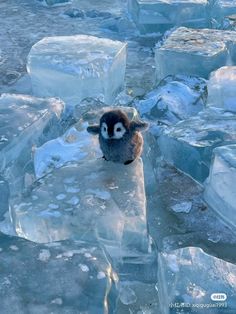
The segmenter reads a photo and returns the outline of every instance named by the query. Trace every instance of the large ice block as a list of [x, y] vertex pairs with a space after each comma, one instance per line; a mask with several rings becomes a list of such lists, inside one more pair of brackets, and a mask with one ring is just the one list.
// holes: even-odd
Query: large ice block
[[236, 265], [227, 262], [207, 254], [203, 252], [200, 248], [192, 247], [186, 247], [186, 248], [159, 254], [158, 285], [158, 293], [161, 309], [160, 313], [164, 314], [177, 313], [181, 310], [181, 313], [207, 313], [212, 314], [221, 313], [230, 314], [236, 312], [236, 301], [235, 297], [236, 285]]
[[232, 31], [226, 31], [211, 29], [193, 29], [181, 27], [174, 31], [164, 40], [163, 44], [157, 47], [155, 52], [156, 74], [157, 82], [169, 75], [183, 74], [199, 76], [207, 79], [210, 73], [218, 68], [226, 65], [229, 63], [236, 63], [236, 32]]
[[34, 146], [42, 144], [49, 139], [58, 136], [60, 129], [60, 124], [59, 122], [61, 114], [64, 108], [63, 102], [57, 99], [47, 99], [37, 98], [25, 95], [2, 94], [0, 98], [0, 170], [3, 175], [10, 185], [11, 193], [14, 194], [18, 192], [24, 188], [25, 179], [25, 175], [32, 159], [32, 150]]
[[11, 215], [18, 235], [27, 239], [40, 243], [61, 240], [69, 238], [96, 238], [107, 247], [112, 256], [128, 256], [136, 251], [147, 252], [148, 240], [146, 222], [146, 203], [142, 160], [139, 159], [127, 166], [106, 161], [102, 159], [96, 159], [77, 164], [71, 165], [60, 168], [40, 179], [30, 191], [24, 197], [11, 200]]
[[126, 43], [115, 41], [109, 39], [83, 35], [69, 36], [47, 37], [37, 43], [32, 47], [28, 57], [27, 70], [30, 75], [34, 94], [38, 96], [54, 96], [59, 97], [68, 103], [73, 105], [77, 104], [83, 99], [87, 97], [101, 97], [105, 102], [109, 104], [113, 103], [116, 96], [124, 87], [124, 81], [126, 62]]
[[96, 243], [64, 241], [50, 244], [51, 245], [40, 245], [15, 237], [11, 237], [0, 234], [1, 267], [0, 282], [1, 314], [17, 313], [48, 314], [48, 313], [69, 314], [80, 313], [103, 314], [113, 313], [115, 309], [117, 293], [114, 284], [114, 280], [118, 277], [114, 273], [103, 251]]
[[202, 27], [207, 27], [209, 23], [209, 6], [207, 0], [156, 0], [129, 0], [128, 5], [129, 11], [133, 18], [136, 24], [142, 33], [162, 32], [175, 26]]
[[204, 194], [206, 202], [220, 215], [227, 223], [236, 227], [236, 191], [235, 187], [236, 177], [236, 145], [230, 145], [226, 146], [219, 147], [214, 150], [214, 156], [211, 168], [209, 177], [206, 182], [205, 186], [205, 190]]
[[207, 88], [208, 90], [208, 97], [207, 102], [209, 106], [220, 107], [232, 111], [236, 112], [236, 66], [225, 66], [213, 72], [210, 77]]
[[148, 93], [142, 100], [136, 101], [136, 107], [141, 115], [155, 121], [160, 121], [165, 124], [174, 124], [191, 116], [195, 115], [204, 108], [204, 104], [206, 91], [206, 81], [200, 78], [183, 76], [169, 76], [159, 84], [157, 88]]
[[192, 177], [201, 183], [208, 177], [213, 148], [220, 146], [236, 143], [236, 115], [230, 112], [224, 111], [223, 109], [212, 107], [198, 113], [199, 114], [184, 121], [179, 122], [175, 126], [165, 129], [158, 140], [161, 152], [165, 160], [172, 164], [179, 169]]

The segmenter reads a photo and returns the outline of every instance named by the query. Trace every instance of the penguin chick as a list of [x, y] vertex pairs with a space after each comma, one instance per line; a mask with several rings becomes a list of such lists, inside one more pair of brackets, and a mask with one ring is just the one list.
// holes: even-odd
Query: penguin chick
[[104, 160], [120, 163], [127, 165], [133, 161], [141, 155], [143, 147], [143, 138], [140, 132], [145, 130], [148, 128], [148, 124], [144, 122], [138, 121], [129, 121], [128, 117], [124, 111], [118, 110], [112, 110], [103, 114], [100, 120], [100, 124], [98, 125], [89, 126], [87, 129], [88, 132], [92, 134], [99, 134], [99, 139], [100, 147], [104, 155]]

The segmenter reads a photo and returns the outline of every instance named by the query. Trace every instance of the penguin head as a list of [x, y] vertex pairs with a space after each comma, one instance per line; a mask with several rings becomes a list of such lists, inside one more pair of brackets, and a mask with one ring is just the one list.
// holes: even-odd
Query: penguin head
[[111, 110], [113, 111], [109, 111], [104, 114], [103, 115], [100, 120], [100, 130], [101, 136], [105, 139], [113, 139], [117, 140], [121, 139], [128, 130], [129, 128], [130, 123], [128, 117], [123, 111], [119, 110]]
[[94, 134], [100, 134], [104, 140], [118, 140], [122, 138], [126, 133], [145, 130], [148, 126], [148, 124], [144, 122], [138, 121], [132, 121], [130, 122], [128, 117], [126, 113], [121, 110], [117, 109], [118, 110], [112, 110], [107, 112], [103, 114], [100, 120], [100, 124], [99, 125], [89, 126], [87, 129], [88, 132]]

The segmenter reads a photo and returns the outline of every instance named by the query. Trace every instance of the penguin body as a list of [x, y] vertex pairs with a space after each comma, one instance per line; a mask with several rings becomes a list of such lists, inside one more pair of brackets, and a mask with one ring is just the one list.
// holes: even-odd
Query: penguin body
[[108, 161], [112, 161], [118, 163], [129, 164], [141, 155], [143, 147], [143, 139], [142, 135], [140, 131], [147, 129], [148, 125], [147, 123], [139, 121], [129, 121], [128, 116], [121, 110], [112, 110], [107, 112], [101, 117], [99, 125], [89, 126], [87, 129], [88, 132], [94, 134], [98, 134], [100, 147], [104, 155], [104, 159]]

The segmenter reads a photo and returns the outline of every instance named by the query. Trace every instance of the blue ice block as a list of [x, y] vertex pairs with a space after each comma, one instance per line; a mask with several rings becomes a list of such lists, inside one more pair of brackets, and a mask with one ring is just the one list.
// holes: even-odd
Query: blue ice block
[[202, 249], [195, 247], [188, 247], [181, 249], [173, 251], [159, 253], [158, 286], [158, 294], [161, 307], [160, 313], [165, 314], [177, 313], [181, 309], [181, 313], [207, 313], [211, 314], [222, 313], [230, 314], [235, 312], [236, 306], [235, 292], [236, 286], [235, 276], [236, 272], [236, 265], [232, 264], [203, 252]]
[[4, 177], [10, 185], [12, 195], [23, 190], [25, 183], [25, 175], [32, 159], [33, 150], [35, 146], [44, 144], [44, 142], [57, 136], [61, 128], [59, 123], [61, 115], [64, 109], [64, 103], [57, 99], [49, 99], [37, 98], [25, 95], [7, 94], [2, 94], [0, 98], [0, 169]]
[[124, 87], [124, 80], [126, 64], [126, 43], [98, 37], [83, 35], [77, 35], [73, 36], [67, 36], [47, 37], [39, 41], [32, 47], [28, 57], [27, 68], [31, 78], [33, 91], [35, 95], [43, 97], [59, 97], [69, 104], [76, 105], [82, 100], [87, 97], [101, 97], [107, 104], [112, 104], [116, 96]]
[[58, 242], [46, 245], [38, 244], [15, 237], [11, 237], [0, 234], [1, 265], [1, 286], [0, 293], [2, 314], [15, 313], [39, 313], [43, 314], [52, 313], [64, 314], [83, 313], [100, 314], [114, 312], [116, 304], [117, 292], [115, 288], [115, 282], [118, 278], [113, 271], [109, 262], [103, 250], [95, 243], [91, 243], [80, 241], [66, 241]]
[[205, 186], [205, 190], [204, 194], [206, 202], [230, 225], [236, 228], [236, 191], [235, 187], [236, 177], [236, 145], [229, 145], [225, 146], [219, 147], [214, 150], [214, 156], [211, 167], [210, 174], [206, 182]]
[[236, 32], [232, 31], [226, 31], [211, 29], [195, 29], [180, 27], [174, 31], [164, 40], [162, 45], [157, 46], [155, 52], [156, 76], [157, 82], [169, 75], [173, 75], [180, 74], [198, 76], [205, 78], [208, 78], [209, 74], [218, 68], [226, 65], [229, 63], [236, 64]]
[[206, 0], [168, 0], [170, 1], [162, 0], [129, 0], [128, 5], [129, 11], [134, 21], [141, 32], [144, 33], [162, 32], [175, 26], [202, 27], [208, 27], [209, 21], [209, 16], [208, 12], [209, 8], [208, 1]]
[[217, 107], [223, 108], [230, 111], [236, 112], [236, 66], [226, 66], [218, 69], [212, 73], [211, 72], [210, 78], [207, 85], [208, 92], [207, 105]]
[[175, 126], [165, 129], [158, 140], [161, 152], [165, 160], [172, 164], [177, 168], [189, 175], [196, 180], [202, 183], [208, 176], [211, 162], [212, 152], [215, 147], [236, 143], [236, 116], [234, 113], [225, 111], [223, 109], [211, 107], [201, 112], [197, 115], [186, 120], [178, 123]]

